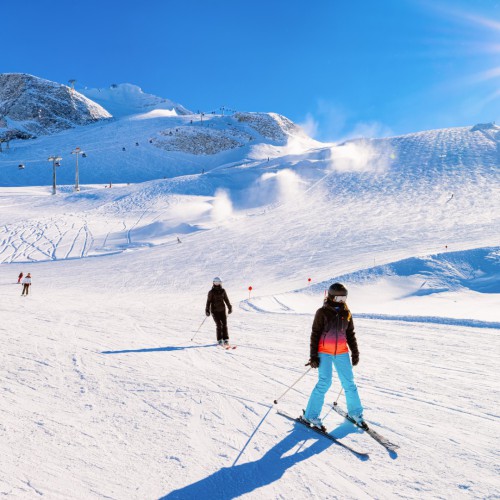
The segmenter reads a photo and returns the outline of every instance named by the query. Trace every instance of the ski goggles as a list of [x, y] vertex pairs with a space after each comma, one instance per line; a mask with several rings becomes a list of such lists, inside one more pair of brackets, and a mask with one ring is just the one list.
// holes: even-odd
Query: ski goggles
[[335, 302], [341, 303], [345, 303], [347, 299], [347, 296], [345, 295], [341, 295], [339, 296], [333, 296], [332, 299]]

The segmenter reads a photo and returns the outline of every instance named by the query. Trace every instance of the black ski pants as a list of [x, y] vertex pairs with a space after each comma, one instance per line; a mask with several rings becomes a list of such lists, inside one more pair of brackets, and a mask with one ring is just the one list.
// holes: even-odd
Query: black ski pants
[[216, 333], [218, 342], [220, 339], [227, 340], [229, 339], [228, 333], [227, 322], [226, 310], [222, 311], [213, 311], [212, 316], [215, 322], [216, 326]]
[[29, 291], [29, 284], [24, 284], [23, 286], [22, 295], [28, 295]]

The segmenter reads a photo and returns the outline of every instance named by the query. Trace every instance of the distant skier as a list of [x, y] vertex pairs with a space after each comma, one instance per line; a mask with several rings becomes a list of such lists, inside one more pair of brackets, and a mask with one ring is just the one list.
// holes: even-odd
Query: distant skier
[[[322, 427], [320, 416], [325, 396], [332, 383], [332, 365], [334, 365], [346, 396], [348, 415], [362, 427], [366, 426], [363, 417], [363, 409], [354, 380], [352, 367], [359, 363], [359, 354], [352, 317], [346, 302], [348, 291], [342, 283], [335, 283], [330, 286], [323, 306], [317, 310], [313, 323], [310, 341], [310, 356], [309, 365], [313, 368], [318, 368], [318, 381], [312, 392], [303, 418], [316, 427]], [[352, 366], [349, 357], [349, 349], [351, 352]]]
[[19, 276], [18, 274], [18, 282], [17, 282], [18, 284], [22, 282], [21, 281], [24, 275], [23, 276], [23, 272], [20, 272]]
[[227, 325], [226, 304], [228, 309], [228, 314], [232, 314], [232, 308], [226, 292], [222, 286], [222, 280], [217, 276], [213, 281], [213, 287], [208, 293], [206, 308], [206, 316], [212, 315], [216, 325], [216, 331], [217, 341], [219, 345], [229, 345], [229, 338]]
[[30, 288], [32, 282], [30, 273], [28, 273], [22, 282], [23, 285], [22, 296], [26, 295], [27, 296], [29, 292], [29, 288]]
[[178, 236], [177, 237], [177, 243], [182, 243], [182, 242]]

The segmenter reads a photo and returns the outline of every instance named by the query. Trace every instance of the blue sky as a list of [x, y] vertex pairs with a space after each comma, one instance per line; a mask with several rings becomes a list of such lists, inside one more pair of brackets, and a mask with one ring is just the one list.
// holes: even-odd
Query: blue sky
[[1, 2], [3, 52], [0, 61], [0, 72], [25, 72], [63, 83], [72, 78], [78, 79], [76, 86], [104, 87], [114, 83], [136, 83], [146, 92], [169, 98], [191, 109], [210, 111], [223, 105], [236, 110], [278, 112], [307, 127], [320, 140], [337, 140], [357, 135], [380, 136], [497, 120], [500, 108], [500, 1], [492, 0], [303, 0], [190, 0], [96, 1], [26, 0], [22, 2]]

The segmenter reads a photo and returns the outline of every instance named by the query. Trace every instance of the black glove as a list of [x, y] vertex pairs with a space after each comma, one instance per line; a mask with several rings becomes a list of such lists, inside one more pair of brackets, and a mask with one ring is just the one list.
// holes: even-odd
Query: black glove
[[352, 365], [355, 366], [359, 363], [359, 352], [355, 352], [357, 353], [351, 353], [351, 355]]
[[232, 307], [228, 307], [228, 314], [231, 314], [232, 312]]
[[210, 316], [210, 311], [208, 310], [206, 310], [205, 313], [207, 317]]
[[306, 365], [307, 367], [308, 365], [312, 368], [316, 368], [315, 369], [319, 367], [320, 361], [319, 356], [311, 356], [310, 360], [309, 361]]

